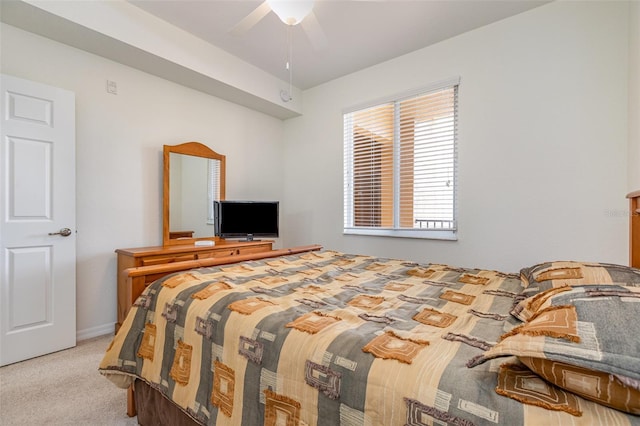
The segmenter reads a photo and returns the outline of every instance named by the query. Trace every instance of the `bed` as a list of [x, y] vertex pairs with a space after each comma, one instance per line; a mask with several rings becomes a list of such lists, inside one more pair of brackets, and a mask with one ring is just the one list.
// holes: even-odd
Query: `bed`
[[101, 362], [99, 372], [134, 396], [139, 424], [278, 425], [640, 425], [640, 270], [620, 265], [566, 261], [547, 262], [523, 267], [519, 274], [489, 270], [344, 253], [314, 246], [274, 252], [262, 258], [227, 264], [227, 259], [211, 265], [167, 265], [160, 269], [140, 268], [129, 271], [131, 283], [151, 275], [156, 279], [143, 289]]

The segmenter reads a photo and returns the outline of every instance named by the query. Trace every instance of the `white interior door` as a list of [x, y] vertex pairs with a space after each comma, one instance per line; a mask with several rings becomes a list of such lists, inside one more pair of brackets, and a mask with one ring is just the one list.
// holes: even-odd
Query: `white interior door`
[[1, 74], [0, 211], [0, 366], [75, 346], [76, 342], [76, 279], [75, 275], [76, 247], [75, 216], [75, 96], [73, 92]]

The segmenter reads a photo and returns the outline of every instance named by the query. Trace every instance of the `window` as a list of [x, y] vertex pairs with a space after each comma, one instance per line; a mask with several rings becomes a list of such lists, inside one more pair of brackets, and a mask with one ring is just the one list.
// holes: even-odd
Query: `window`
[[459, 78], [438, 84], [419, 92], [347, 111], [344, 115], [344, 234], [380, 235], [425, 238], [456, 239], [457, 131], [457, 98]]

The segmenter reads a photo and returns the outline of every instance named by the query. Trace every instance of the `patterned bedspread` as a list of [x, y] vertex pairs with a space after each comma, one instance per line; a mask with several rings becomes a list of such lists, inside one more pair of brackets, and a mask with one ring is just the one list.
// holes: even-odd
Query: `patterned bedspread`
[[[139, 377], [158, 390], [198, 421], [207, 425], [507, 425], [638, 424], [640, 419], [577, 397], [580, 412], [546, 409], [544, 404], [525, 404], [495, 392], [501, 364], [513, 359], [499, 357], [471, 369], [466, 364], [496, 344], [501, 336], [521, 323], [509, 314], [523, 288], [518, 276], [494, 271], [461, 268], [323, 251], [195, 270], [168, 276], [150, 285], [136, 303], [100, 364], [100, 372], [123, 388]], [[553, 395], [538, 378], [513, 384], [516, 394], [519, 387]]]

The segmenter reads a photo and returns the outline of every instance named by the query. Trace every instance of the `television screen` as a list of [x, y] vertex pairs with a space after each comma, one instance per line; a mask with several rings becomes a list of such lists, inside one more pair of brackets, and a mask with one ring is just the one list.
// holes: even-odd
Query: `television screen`
[[250, 241], [255, 237], [278, 237], [279, 233], [278, 220], [279, 201], [237, 201], [223, 200], [225, 201], [214, 201], [215, 235], [224, 238], [245, 238]]

